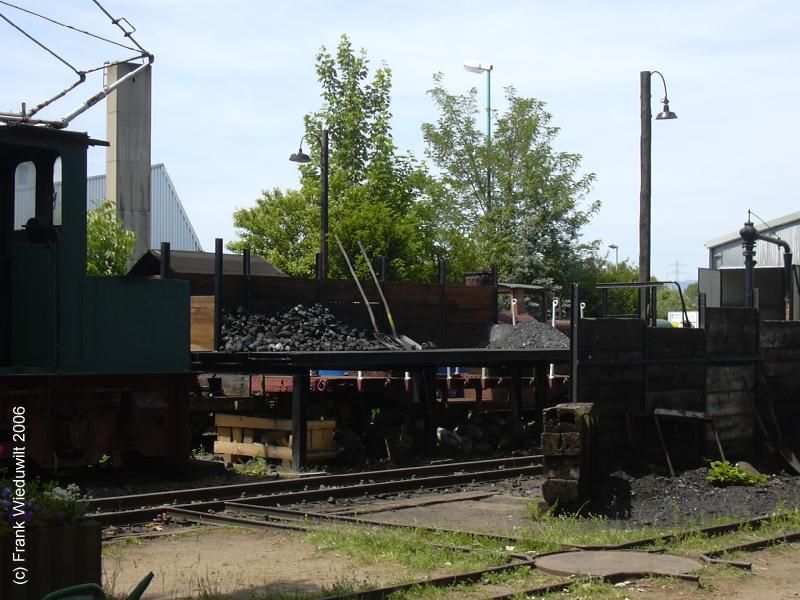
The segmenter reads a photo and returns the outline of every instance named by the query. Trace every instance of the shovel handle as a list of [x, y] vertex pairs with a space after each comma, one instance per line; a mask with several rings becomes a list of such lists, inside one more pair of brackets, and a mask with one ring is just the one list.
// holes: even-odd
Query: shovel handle
[[347, 254], [340, 240], [336, 234], [333, 235], [343, 256], [350, 273], [353, 278], [366, 306], [375, 334], [380, 334], [371, 306], [358, 278], [354, 270]]

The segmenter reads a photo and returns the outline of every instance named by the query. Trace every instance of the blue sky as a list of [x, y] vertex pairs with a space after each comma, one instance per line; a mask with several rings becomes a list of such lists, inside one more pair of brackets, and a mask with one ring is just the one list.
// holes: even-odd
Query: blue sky
[[[602, 209], [587, 229], [585, 237], [619, 245], [620, 258], [638, 259], [639, 147], [639, 70], [660, 70], [667, 79], [671, 104], [679, 120], [653, 123], [652, 227], [652, 272], [661, 279], [674, 277], [676, 260], [681, 279], [696, 277], [696, 268], [707, 264], [704, 241], [740, 229], [750, 208], [767, 220], [798, 210], [797, 159], [800, 38], [800, 3], [789, 0], [562, 2], [526, 1], [456, 2], [308, 0], [304, 2], [168, 0], [103, 0], [104, 7], [116, 17], [125, 17], [137, 28], [136, 39], [156, 56], [153, 73], [153, 163], [164, 162], [205, 248], [211, 250], [214, 237], [233, 238], [232, 211], [253, 204], [263, 188], [298, 186], [298, 170], [287, 159], [302, 135], [302, 116], [321, 105], [313, 61], [321, 45], [334, 48], [343, 32], [376, 64], [386, 62], [393, 72], [393, 128], [398, 148], [425, 157], [420, 124], [437, 117], [428, 95], [433, 73], [442, 71], [452, 92], [476, 86], [483, 99], [486, 78], [462, 70], [463, 59], [474, 58], [494, 64], [492, 79], [493, 108], [503, 111], [502, 88], [512, 84], [520, 95], [544, 99], [558, 128], [557, 149], [583, 154], [582, 169], [598, 176], [590, 200], [601, 199]], [[0, 21], [0, 110], [16, 110], [22, 100], [32, 104], [72, 82], [69, 70]], [[120, 56], [114, 48], [33, 19], [0, 4], [0, 11], [83, 69]], [[15, 0], [19, 5], [111, 37], [117, 32], [90, 0]], [[71, 128], [105, 138], [105, 105], [97, 105], [71, 124]], [[97, 77], [43, 114], [54, 118], [67, 113], [102, 85]], [[90, 158], [90, 175], [104, 171], [104, 151], [95, 149]], [[653, 113], [658, 112], [662, 82], [653, 79]]]

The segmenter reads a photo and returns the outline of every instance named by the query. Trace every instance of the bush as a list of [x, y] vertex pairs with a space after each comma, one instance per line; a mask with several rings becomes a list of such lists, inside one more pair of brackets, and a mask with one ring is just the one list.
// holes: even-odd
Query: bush
[[763, 485], [767, 483], [770, 478], [764, 474], [751, 474], [727, 461], [711, 461], [707, 480], [716, 486], [739, 485]]

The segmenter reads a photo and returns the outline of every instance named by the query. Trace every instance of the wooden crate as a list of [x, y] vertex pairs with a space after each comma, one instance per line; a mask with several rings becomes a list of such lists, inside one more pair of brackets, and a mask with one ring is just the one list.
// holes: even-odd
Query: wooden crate
[[[214, 444], [214, 452], [225, 455], [226, 460], [232, 460], [237, 457], [261, 457], [290, 462], [292, 454], [292, 421], [288, 419], [280, 419], [224, 414], [217, 414], [214, 419], [217, 430], [217, 439]], [[323, 460], [333, 458], [335, 454], [333, 436], [336, 426], [335, 420], [307, 421], [307, 460]]]
[[214, 349], [214, 296], [191, 296], [190, 301], [190, 348], [192, 352], [211, 351]]

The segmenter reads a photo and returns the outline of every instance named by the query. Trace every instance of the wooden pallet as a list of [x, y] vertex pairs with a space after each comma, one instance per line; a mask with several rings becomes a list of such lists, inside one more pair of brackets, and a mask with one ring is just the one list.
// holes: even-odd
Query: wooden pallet
[[[214, 444], [214, 452], [223, 455], [228, 462], [241, 457], [261, 457], [291, 462], [292, 452], [292, 421], [288, 419], [280, 419], [224, 414], [217, 414], [214, 419], [217, 430], [217, 439]], [[333, 437], [336, 426], [335, 420], [307, 421], [307, 457], [310, 461], [330, 459], [335, 456]]]

